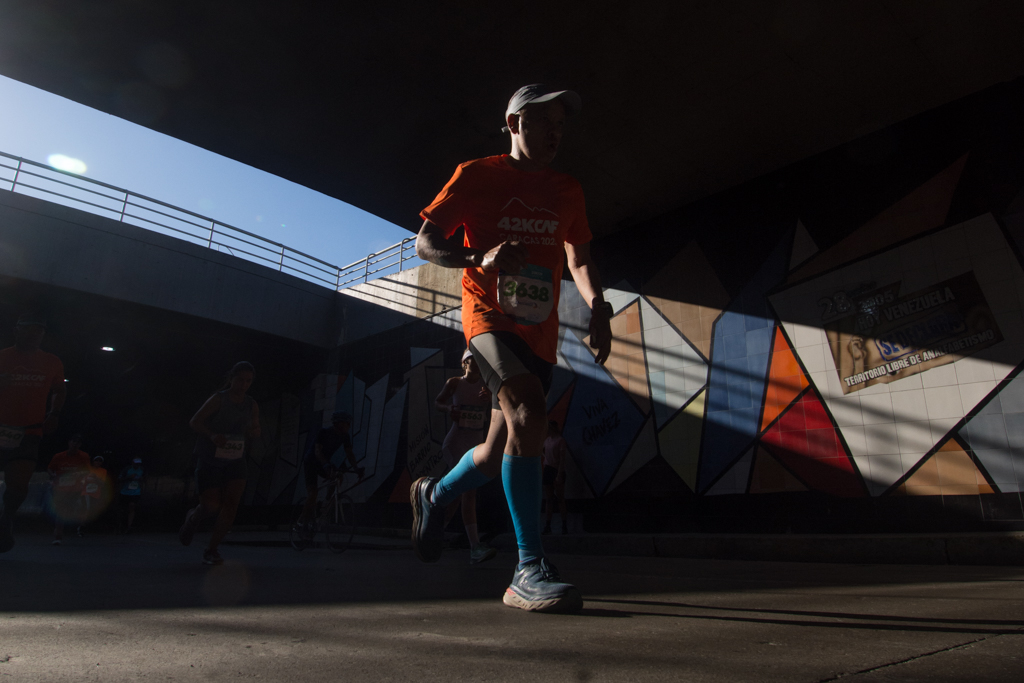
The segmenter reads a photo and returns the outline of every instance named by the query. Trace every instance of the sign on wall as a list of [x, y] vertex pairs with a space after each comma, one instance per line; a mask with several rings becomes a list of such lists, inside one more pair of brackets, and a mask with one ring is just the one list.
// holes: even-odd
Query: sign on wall
[[968, 272], [900, 296], [900, 281], [876, 288], [865, 287], [850, 294], [842, 293], [819, 300], [829, 345], [844, 395], [876, 384], [893, 382], [954, 361], [999, 343], [1003, 337], [973, 272]]

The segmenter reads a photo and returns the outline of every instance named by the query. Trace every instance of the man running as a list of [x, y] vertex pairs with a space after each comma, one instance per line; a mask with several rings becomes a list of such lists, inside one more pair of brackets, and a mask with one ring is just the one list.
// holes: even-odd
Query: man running
[[[561, 581], [556, 570], [545, 558], [541, 542], [542, 445], [547, 431], [546, 398], [555, 362], [559, 327], [557, 310], [564, 259], [582, 296], [591, 305], [590, 345], [597, 350], [595, 361], [603, 364], [611, 348], [611, 306], [604, 301], [599, 276], [590, 254], [590, 234], [582, 190], [576, 179], [548, 168], [557, 153], [567, 115], [580, 110], [578, 94], [537, 84], [520, 88], [510, 101], [505, 114], [506, 129], [511, 137], [511, 153], [463, 163], [432, 204], [421, 212], [424, 222], [417, 239], [417, 256], [441, 266], [464, 269], [462, 318], [465, 337], [492, 395], [491, 425], [486, 442], [471, 451], [442, 479], [422, 478], [412, 484], [410, 494], [414, 515], [412, 539], [417, 555], [425, 562], [437, 561], [441, 553], [445, 507], [465, 491], [481, 486], [501, 472], [519, 548], [519, 564], [503, 599], [505, 605], [532, 611], [577, 611], [583, 603], [577, 588]], [[466, 229], [462, 246], [449, 239], [461, 225]]]
[[58, 425], [58, 418], [66, 398], [63, 365], [57, 356], [40, 350], [40, 346], [46, 331], [46, 323], [40, 316], [26, 315], [19, 319], [15, 328], [15, 346], [0, 350], [0, 465], [4, 470], [6, 489], [0, 514], [0, 553], [9, 551], [14, 546], [13, 517], [27, 496], [31, 477], [35, 469], [42, 435], [54, 431]]

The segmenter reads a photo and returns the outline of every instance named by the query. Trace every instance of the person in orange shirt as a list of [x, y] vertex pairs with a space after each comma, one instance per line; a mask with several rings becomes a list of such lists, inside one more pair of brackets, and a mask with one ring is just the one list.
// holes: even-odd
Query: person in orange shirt
[[77, 433], [70, 437], [67, 450], [53, 456], [47, 469], [51, 477], [52, 485], [52, 499], [55, 522], [53, 546], [62, 544], [65, 522], [80, 522], [83, 489], [86, 476], [90, 468], [90, 455], [81, 449], [82, 435]]
[[9, 551], [14, 545], [13, 518], [28, 494], [29, 481], [35, 469], [42, 435], [55, 431], [66, 396], [63, 366], [59, 358], [40, 349], [46, 330], [46, 323], [40, 316], [24, 315], [18, 321], [15, 328], [15, 345], [0, 351], [0, 464], [3, 468], [6, 486], [0, 518], [0, 553]]
[[[438, 560], [442, 551], [444, 508], [460, 495], [483, 484], [501, 473], [519, 547], [519, 564], [502, 600], [506, 605], [530, 611], [577, 611], [583, 606], [579, 590], [562, 580], [542, 551], [540, 520], [542, 484], [541, 457], [547, 429], [546, 398], [555, 364], [559, 325], [557, 311], [563, 266], [566, 262], [582, 297], [591, 306], [590, 339], [598, 364], [606, 361], [611, 349], [611, 306], [604, 301], [598, 272], [590, 253], [591, 236], [581, 186], [575, 179], [550, 168], [561, 141], [567, 116], [581, 109], [577, 93], [536, 84], [521, 88], [512, 96], [505, 113], [505, 130], [511, 137], [511, 153], [463, 163], [431, 204], [420, 213], [424, 221], [417, 239], [417, 256], [440, 266], [463, 269], [462, 321], [465, 337], [492, 397], [491, 425], [485, 442], [468, 451], [442, 479], [421, 478], [412, 484], [410, 495], [414, 515], [412, 539], [417, 556], [427, 563]], [[465, 231], [462, 245], [450, 239], [461, 226]]]

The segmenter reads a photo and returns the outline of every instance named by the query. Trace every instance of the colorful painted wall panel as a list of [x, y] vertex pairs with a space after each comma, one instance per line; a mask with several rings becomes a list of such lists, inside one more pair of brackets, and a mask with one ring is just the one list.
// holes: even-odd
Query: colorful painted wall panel
[[866, 491], [852, 460], [846, 452], [821, 402], [813, 390], [808, 390], [780, 416], [761, 438], [761, 443], [788, 469], [795, 474], [812, 489], [843, 497], [855, 497], [865, 495]]
[[[1024, 358], [1021, 337], [1001, 332], [1020, 329], [1020, 303], [1015, 295], [1024, 285], [1024, 273], [996, 220], [989, 214], [931, 233], [782, 290], [769, 298], [814, 386], [834, 418], [872, 495], [884, 494], [1004, 380]], [[1005, 435], [993, 451], [1004, 447]], [[985, 434], [998, 435], [994, 427]]]
[[715, 324], [707, 400], [706, 416], [697, 486], [698, 491], [706, 490], [753, 441], [758, 433], [775, 317], [768, 308], [766, 294], [782, 280], [788, 268], [792, 240], [787, 235], [776, 247], [737, 298], [733, 301]]
[[995, 487], [1002, 492], [1024, 492], [1024, 375], [1018, 374], [1009, 381], [979, 410], [969, 418], [959, 434], [988, 474]]
[[764, 430], [809, 386], [809, 382], [800, 365], [781, 328], [776, 328], [769, 373], [764, 402], [760, 429]]
[[704, 424], [705, 402], [706, 392], [701, 391], [658, 433], [658, 441], [661, 454], [691, 490], [695, 490], [698, 470], [701, 437]]
[[893, 493], [893, 495], [927, 496], [932, 495], [974, 495], [994, 492], [993, 488], [972, 458], [954, 438], [944, 444], [932, 455], [921, 462], [917, 467]]
[[759, 447], [756, 452], [754, 464], [750, 477], [750, 484], [747, 493], [756, 494], [807, 491], [807, 487], [791, 473], [786, 469], [769, 453], [763, 448]]

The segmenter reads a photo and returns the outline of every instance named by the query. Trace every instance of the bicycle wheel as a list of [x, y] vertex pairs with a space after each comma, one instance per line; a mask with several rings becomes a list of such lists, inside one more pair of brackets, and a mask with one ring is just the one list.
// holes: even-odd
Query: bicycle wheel
[[333, 502], [325, 506], [324, 514], [321, 520], [328, 547], [333, 552], [340, 553], [347, 549], [354, 535], [356, 527], [355, 509], [353, 500], [348, 495], [340, 495]]

